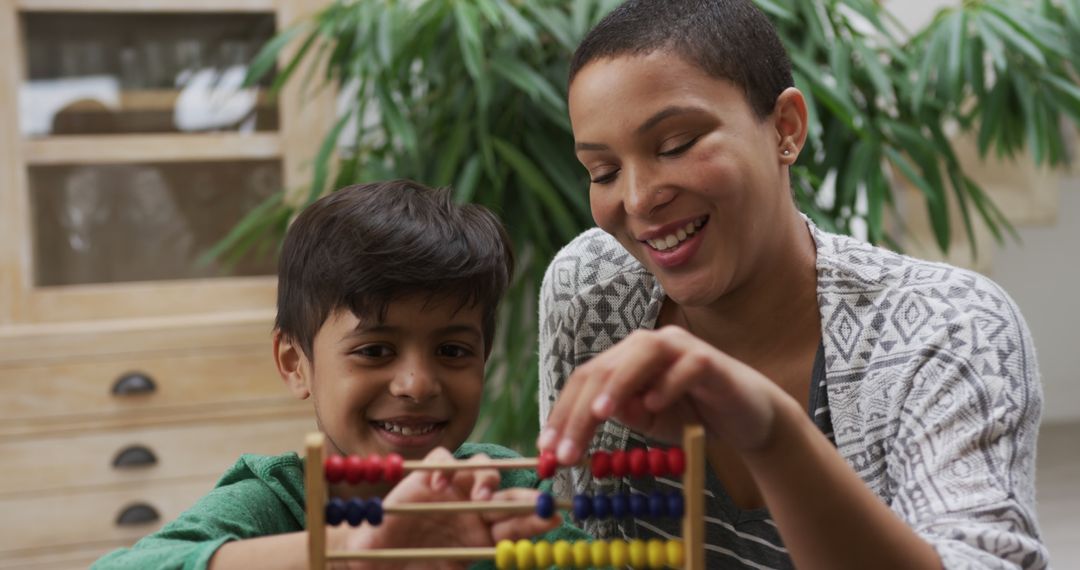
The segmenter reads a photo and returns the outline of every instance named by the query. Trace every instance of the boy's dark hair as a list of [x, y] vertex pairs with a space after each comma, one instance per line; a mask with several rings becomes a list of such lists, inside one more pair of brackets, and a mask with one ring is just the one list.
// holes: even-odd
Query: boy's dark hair
[[771, 22], [750, 0], [629, 0], [618, 7], [599, 22], [586, 36], [577, 49], [570, 63], [569, 82], [587, 64], [597, 59], [646, 54], [665, 49], [686, 59], [714, 77], [729, 80], [743, 90], [750, 105], [759, 119], [764, 119], [772, 113], [776, 100], [783, 90], [794, 85], [789, 57]]
[[361, 319], [383, 319], [389, 303], [404, 296], [419, 294], [432, 299], [456, 299], [464, 306], [483, 306], [483, 330], [486, 351], [490, 351], [494, 334], [497, 304], [508, 286], [513, 270], [513, 256], [507, 233], [495, 215], [482, 206], [454, 203], [450, 188], [433, 189], [405, 179], [347, 186], [311, 204], [298, 216], [287, 232], [280, 254], [276, 330], [298, 345], [312, 359], [314, 336], [333, 312], [345, 308]]

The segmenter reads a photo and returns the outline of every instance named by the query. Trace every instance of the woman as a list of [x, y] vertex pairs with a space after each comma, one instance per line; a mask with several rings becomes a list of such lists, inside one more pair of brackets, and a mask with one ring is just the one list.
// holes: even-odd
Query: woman
[[[805, 98], [793, 87], [789, 59], [768, 20], [747, 0], [630, 0], [590, 31], [571, 62], [569, 105], [578, 158], [589, 171], [591, 210], [599, 228], [585, 232], [558, 254], [549, 267], [541, 295], [541, 415], [547, 419], [537, 444], [569, 466], [589, 451], [676, 442], [685, 422], [700, 422], [707, 430], [707, 555], [710, 567], [798, 568], [1043, 568], [1048, 560], [1036, 526], [1034, 506], [1034, 451], [1042, 400], [1031, 338], [1017, 308], [1002, 290], [980, 275], [948, 266], [918, 261], [819, 230], [795, 209], [788, 175], [807, 138]], [[679, 486], [661, 477], [594, 482], [586, 469], [577, 468], [561, 484], [585, 493], [642, 492]], [[628, 519], [590, 522], [586, 529], [598, 536], [678, 537], [677, 522]]]

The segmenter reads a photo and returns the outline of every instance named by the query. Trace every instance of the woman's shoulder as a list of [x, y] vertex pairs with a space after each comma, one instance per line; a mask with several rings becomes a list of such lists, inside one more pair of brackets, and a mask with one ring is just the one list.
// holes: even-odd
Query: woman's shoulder
[[872, 306], [879, 317], [907, 321], [913, 325], [924, 320], [929, 323], [959, 320], [965, 317], [994, 315], [1008, 319], [1019, 318], [1019, 312], [1014, 302], [1003, 289], [988, 277], [973, 271], [944, 263], [922, 260], [887, 250], [848, 236], [835, 235], [815, 228], [814, 236], [817, 243], [818, 295], [825, 302], [854, 310], [860, 308], [869, 313]]
[[568, 304], [575, 300], [588, 304], [599, 299], [613, 299], [622, 304], [627, 298], [638, 297], [647, 304], [647, 300], [655, 296], [658, 285], [644, 267], [611, 235], [598, 228], [592, 228], [582, 233], [560, 250], [548, 265], [541, 288], [541, 303], [550, 309], [563, 304]]

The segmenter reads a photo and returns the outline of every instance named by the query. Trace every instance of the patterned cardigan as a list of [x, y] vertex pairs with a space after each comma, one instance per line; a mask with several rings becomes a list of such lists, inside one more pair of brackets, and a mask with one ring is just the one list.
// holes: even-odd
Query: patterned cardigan
[[[837, 450], [873, 492], [937, 550], [945, 568], [1047, 568], [1049, 556], [1039, 537], [1035, 509], [1034, 460], [1042, 397], [1035, 354], [1028, 329], [1014, 302], [994, 282], [973, 272], [899, 255], [850, 238], [825, 232], [808, 223], [817, 247], [817, 290], [826, 368], [826, 388]], [[540, 418], [546, 418], [561, 387], [574, 368], [639, 328], [654, 328], [664, 294], [658, 282], [608, 234], [594, 228], [583, 233], [558, 254], [547, 269], [540, 297]], [[608, 421], [600, 430], [592, 446], [609, 449], [626, 448], [631, 435], [626, 427]], [[576, 469], [558, 483], [562, 491], [607, 492], [611, 487], [593, 480], [586, 469]], [[626, 536], [625, 522], [589, 523], [585, 528], [597, 537]]]

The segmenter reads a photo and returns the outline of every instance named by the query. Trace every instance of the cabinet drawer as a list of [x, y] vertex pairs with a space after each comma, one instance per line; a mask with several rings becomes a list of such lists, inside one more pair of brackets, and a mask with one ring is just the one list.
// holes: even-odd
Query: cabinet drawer
[[12, 438], [0, 441], [0, 457], [4, 458], [4, 475], [0, 480], [0, 498], [30, 493], [77, 489], [126, 487], [131, 484], [199, 477], [217, 478], [244, 453], [274, 455], [289, 451], [302, 451], [304, 436], [316, 427], [307, 408], [300, 408], [285, 416], [279, 412], [266, 418], [90, 433], [72, 436]]
[[44, 365], [10, 365], [0, 367], [0, 433], [6, 424], [20, 425], [27, 421], [70, 420], [91, 416], [158, 415], [177, 408], [291, 399], [275, 370], [269, 344], [265, 346], [147, 355], [132, 354], [126, 357], [55, 362]]
[[[204, 477], [181, 482], [132, 484], [117, 490], [53, 494], [29, 494], [21, 497], [0, 499], [0, 512], [5, 513], [0, 519], [0, 558], [16, 558], [44, 550], [91, 547], [97, 545], [131, 544], [141, 537], [160, 528], [164, 523], [175, 518], [213, 487], [217, 477]], [[123, 513], [138, 521], [138, 512], [157, 515], [155, 519], [140, 523], [119, 524], [118, 520]]]

